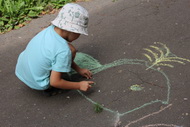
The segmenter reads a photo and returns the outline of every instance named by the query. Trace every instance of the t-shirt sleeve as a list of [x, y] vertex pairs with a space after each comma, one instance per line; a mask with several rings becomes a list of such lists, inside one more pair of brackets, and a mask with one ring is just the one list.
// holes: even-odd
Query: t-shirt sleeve
[[71, 70], [71, 59], [72, 61], [71, 55], [71, 51], [64, 51], [56, 55], [54, 60], [52, 64], [52, 69], [53, 71], [62, 72], [70, 72]]

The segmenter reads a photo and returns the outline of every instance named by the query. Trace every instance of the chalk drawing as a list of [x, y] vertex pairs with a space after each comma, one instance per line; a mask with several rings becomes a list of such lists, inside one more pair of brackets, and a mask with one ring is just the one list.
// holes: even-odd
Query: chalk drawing
[[131, 86], [130, 85], [130, 90], [135, 91], [140, 91], [145, 88], [140, 85], [136, 84]]
[[128, 127], [132, 124], [134, 124], [149, 117], [154, 115], [158, 114], [168, 108], [172, 106], [172, 104], [170, 104], [162, 109], [160, 109], [160, 110], [147, 115], [142, 117], [139, 119], [131, 122], [124, 127]]
[[[188, 59], [179, 57], [171, 53], [171, 52], [168, 47], [164, 44], [159, 42], [155, 42], [154, 45], [150, 45], [149, 48], [144, 48], [144, 49], [147, 53], [142, 54], [149, 60], [133, 59], [122, 59], [116, 60], [110, 63], [102, 65], [99, 61], [88, 55], [80, 52], [76, 54], [75, 62], [82, 68], [86, 68], [90, 70], [93, 74], [94, 75], [100, 72], [110, 68], [118, 66], [127, 64], [132, 65], [138, 65], [145, 66], [146, 70], [151, 69], [154, 71], [158, 72], [164, 77], [166, 81], [165, 83], [165, 87], [163, 87], [167, 89], [167, 94], [165, 98], [166, 99], [159, 100], [161, 99], [156, 99], [138, 106], [135, 108], [131, 110], [127, 110], [127, 108], [126, 107], [126, 112], [121, 112], [115, 111], [106, 107], [102, 106], [103, 110], [107, 111], [116, 115], [116, 119], [114, 123], [115, 127], [119, 126], [121, 124], [120, 117], [141, 109], [146, 107], [147, 106], [157, 103], [161, 103], [166, 105], [169, 104], [170, 98], [170, 94], [171, 86], [170, 81], [168, 77], [164, 71], [160, 69], [157, 68], [161, 66], [169, 67], [173, 68], [174, 67], [171, 63], [173, 62], [185, 65], [185, 62], [190, 62], [190, 60]], [[96, 102], [91, 99], [78, 90], [79, 95], [80, 94], [87, 100], [93, 104], [97, 104], [99, 102]], [[161, 112], [162, 110], [159, 111], [149, 115], [145, 116], [145, 118]], [[133, 87], [132, 85], [132, 90], [135, 90], [134, 87], [140, 89], [138, 88], [139, 86], [138, 85], [134, 85]], [[70, 73], [73, 74], [77, 72], [73, 71]], [[172, 105], [168, 105], [166, 108], [170, 106]], [[146, 126], [150, 126], [152, 125], [148, 125]], [[141, 120], [144, 118], [140, 119]]]
[[[173, 68], [174, 66], [172, 64], [168, 64], [165, 62], [174, 62], [179, 63], [184, 65], [185, 63], [185, 61], [190, 62], [190, 60], [188, 59], [183, 58], [179, 57], [175, 56], [177, 55], [172, 54], [168, 47], [164, 44], [159, 42], [155, 42], [155, 44], [158, 44], [162, 46], [163, 47], [159, 47], [152, 45], [150, 45], [149, 48], [145, 48], [143, 49], [149, 53], [150, 54], [144, 53], [144, 56], [148, 58], [148, 62], [146, 62], [150, 65], [147, 69], [147, 70], [152, 67], [155, 66], [165, 66]], [[150, 56], [151, 54], [152, 56], [152, 57]]]
[[120, 118], [120, 116], [118, 112], [115, 116], [116, 118], [115, 117], [114, 127], [119, 127], [121, 123]]
[[172, 124], [152, 124], [143, 126], [141, 127], [182, 127], [184, 126], [180, 126]]

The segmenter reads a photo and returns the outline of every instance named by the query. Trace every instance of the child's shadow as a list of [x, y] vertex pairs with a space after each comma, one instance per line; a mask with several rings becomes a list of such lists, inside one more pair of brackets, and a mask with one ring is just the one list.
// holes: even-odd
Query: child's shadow
[[[41, 94], [43, 96], [48, 97], [61, 95], [62, 96], [73, 96], [77, 97], [80, 96], [79, 92], [77, 90], [63, 89], [56, 88], [49, 86], [51, 87], [46, 90], [41, 91], [31, 90], [37, 94]], [[87, 79], [86, 79], [80, 75], [78, 74], [73, 74], [71, 75], [67, 73], [62, 73], [62, 77], [61, 78], [68, 81], [74, 82], [87, 81]], [[93, 94], [91, 93], [95, 93], [97, 90], [99, 88], [93, 85], [92, 86], [89, 90], [88, 90], [84, 92], [83, 91], [79, 91], [81, 92], [85, 95], [87, 96]]]

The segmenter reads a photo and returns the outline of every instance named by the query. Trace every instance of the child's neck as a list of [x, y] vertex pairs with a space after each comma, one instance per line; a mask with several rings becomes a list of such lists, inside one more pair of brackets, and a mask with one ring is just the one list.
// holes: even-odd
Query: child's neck
[[68, 40], [68, 32], [61, 29], [55, 26], [54, 30], [55, 30], [56, 33], [60, 35], [60, 36], [66, 40]]

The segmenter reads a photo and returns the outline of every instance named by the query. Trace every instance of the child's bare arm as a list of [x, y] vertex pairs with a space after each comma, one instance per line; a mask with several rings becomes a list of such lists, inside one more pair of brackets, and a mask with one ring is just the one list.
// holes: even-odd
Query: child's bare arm
[[92, 74], [88, 69], [80, 68], [73, 60], [72, 64], [72, 68], [81, 75], [87, 78], [87, 79], [91, 79], [92, 78]]
[[61, 78], [61, 72], [51, 71], [50, 80], [50, 85], [56, 88], [65, 89], [76, 89], [84, 91], [86, 91], [91, 87], [90, 83], [91, 84], [95, 83], [93, 81], [89, 81], [73, 82], [67, 81]]

